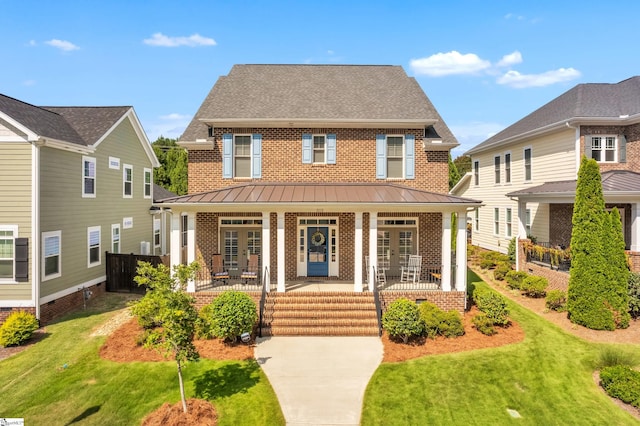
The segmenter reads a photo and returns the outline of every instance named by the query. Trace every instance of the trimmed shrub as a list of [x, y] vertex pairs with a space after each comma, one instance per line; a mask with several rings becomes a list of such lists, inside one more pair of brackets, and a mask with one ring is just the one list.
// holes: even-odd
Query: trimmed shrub
[[212, 302], [210, 322], [212, 335], [227, 341], [234, 341], [243, 333], [248, 332], [252, 332], [258, 318], [256, 305], [252, 299], [245, 293], [238, 291], [229, 290], [222, 293]]
[[565, 291], [559, 290], [552, 290], [547, 293], [545, 304], [548, 309], [559, 312], [564, 312], [566, 309], [566, 302], [567, 296]]
[[480, 310], [487, 315], [494, 325], [506, 326], [509, 323], [507, 303], [504, 297], [494, 292], [487, 289], [476, 289], [473, 294], [473, 300]]
[[438, 334], [448, 338], [452, 337], [456, 337], [464, 334], [464, 329], [461, 316], [457, 311], [453, 310], [446, 312], [439, 308], [434, 304], [430, 302], [424, 302], [419, 305], [420, 318], [423, 321], [425, 334], [430, 338], [435, 338]]
[[509, 288], [518, 290], [521, 288], [522, 282], [525, 278], [529, 276], [529, 274], [523, 271], [517, 271], [513, 270], [506, 273], [505, 279]]
[[512, 267], [511, 263], [507, 262], [501, 262], [497, 263], [493, 273], [496, 280], [500, 280], [501, 281], [505, 279], [507, 273], [511, 271]]
[[497, 264], [501, 262], [505, 262], [509, 263], [510, 261], [508, 255], [493, 251], [485, 251], [480, 256], [480, 267], [483, 269], [490, 269], [495, 268]]
[[33, 314], [25, 311], [18, 311], [10, 314], [0, 328], [0, 346], [18, 346], [26, 342], [39, 327], [38, 321]]
[[416, 303], [405, 298], [401, 298], [392, 302], [382, 317], [382, 324], [385, 331], [393, 338], [400, 338], [406, 345], [410, 337], [421, 335], [424, 329], [423, 322], [420, 317], [420, 312]]
[[528, 276], [522, 281], [521, 288], [522, 294], [528, 297], [537, 298], [544, 297], [546, 294], [546, 289], [548, 286], [548, 281], [546, 278], [538, 276]]
[[496, 334], [497, 332], [494, 327], [493, 321], [484, 313], [479, 313], [472, 318], [472, 322], [476, 329], [485, 335], [490, 336]]
[[600, 372], [600, 381], [607, 394], [635, 407], [640, 408], [640, 372], [633, 370], [629, 366], [615, 365], [617, 366], [605, 367]]
[[212, 320], [213, 316], [213, 302], [201, 308], [198, 314], [198, 318], [196, 324], [196, 336], [200, 339], [211, 339], [216, 337], [213, 332]]
[[629, 312], [632, 318], [636, 319], [640, 317], [640, 273], [629, 273], [628, 284], [629, 308]]
[[515, 263], [516, 261], [516, 249], [517, 251], [516, 237], [513, 237], [509, 242], [507, 253], [508, 256], [511, 263]]

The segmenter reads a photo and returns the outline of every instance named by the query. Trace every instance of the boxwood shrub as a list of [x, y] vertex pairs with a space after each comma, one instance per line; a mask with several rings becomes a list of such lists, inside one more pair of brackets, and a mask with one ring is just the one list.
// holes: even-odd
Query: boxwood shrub
[[500, 281], [504, 280], [507, 274], [508, 273], [512, 270], [512, 266], [510, 262], [501, 262], [497, 263], [493, 272], [494, 276], [495, 279]]
[[459, 312], [453, 310], [446, 312], [430, 302], [424, 302], [419, 305], [420, 318], [423, 321], [425, 334], [430, 338], [434, 338], [438, 335], [449, 337], [456, 337], [464, 334], [464, 328], [462, 322], [462, 318]]
[[0, 328], [0, 346], [17, 346], [26, 342], [39, 327], [38, 321], [33, 314], [25, 311], [17, 311], [10, 314]]
[[256, 304], [246, 293], [238, 291], [230, 290], [224, 292], [214, 299], [211, 305], [210, 320], [211, 334], [226, 341], [236, 341], [241, 334], [247, 332], [251, 333], [258, 319]]
[[523, 271], [518, 271], [512, 270], [506, 273], [505, 279], [509, 288], [519, 290], [521, 287], [522, 282], [525, 278], [529, 276], [529, 274]]
[[640, 273], [629, 273], [628, 284], [629, 306], [629, 312], [632, 318], [636, 319], [640, 317]]
[[545, 303], [547, 308], [559, 312], [564, 312], [566, 309], [566, 305], [567, 295], [565, 291], [559, 290], [550, 290], [547, 294]]
[[508, 317], [509, 313], [506, 300], [503, 296], [487, 289], [475, 289], [473, 293], [473, 299], [479, 310], [486, 314], [487, 317], [491, 320], [494, 325], [506, 326], [510, 322]]
[[635, 407], [640, 409], [640, 372], [634, 370], [627, 366], [619, 365], [606, 367], [600, 371], [600, 381], [607, 394]]
[[472, 322], [477, 330], [486, 335], [489, 336], [496, 334], [497, 332], [495, 329], [493, 322], [486, 314], [481, 312], [477, 314], [472, 318]]
[[422, 335], [424, 329], [424, 325], [420, 316], [420, 312], [416, 303], [404, 298], [400, 298], [391, 303], [382, 317], [382, 324], [385, 331], [393, 338], [400, 338], [406, 345], [410, 337]]
[[480, 256], [480, 267], [483, 269], [490, 269], [495, 268], [497, 264], [501, 262], [505, 262], [510, 263], [509, 256], [498, 252], [492, 251], [485, 251]]
[[528, 297], [537, 298], [544, 297], [546, 294], [546, 289], [548, 286], [548, 281], [545, 277], [535, 276], [532, 275], [527, 277], [522, 281], [521, 286], [521, 290], [524, 295]]

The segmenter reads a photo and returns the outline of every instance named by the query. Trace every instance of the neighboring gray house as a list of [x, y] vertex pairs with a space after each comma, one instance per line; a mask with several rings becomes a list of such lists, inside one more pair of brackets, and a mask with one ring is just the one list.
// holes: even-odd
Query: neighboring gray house
[[153, 240], [151, 207], [153, 198], [153, 168], [158, 166], [158, 161], [132, 107], [38, 107], [0, 94], [0, 323], [13, 310], [30, 310], [45, 322], [77, 305], [82, 306], [84, 291], [104, 292], [105, 271], [104, 252], [138, 253]]

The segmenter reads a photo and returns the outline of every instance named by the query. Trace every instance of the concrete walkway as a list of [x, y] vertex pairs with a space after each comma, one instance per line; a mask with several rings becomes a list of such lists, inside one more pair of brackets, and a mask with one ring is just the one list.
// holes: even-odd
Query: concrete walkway
[[276, 393], [288, 426], [309, 425], [359, 425], [365, 389], [372, 375], [382, 360], [383, 348], [380, 339], [376, 337], [270, 337], [256, 340], [255, 356], [268, 378]]

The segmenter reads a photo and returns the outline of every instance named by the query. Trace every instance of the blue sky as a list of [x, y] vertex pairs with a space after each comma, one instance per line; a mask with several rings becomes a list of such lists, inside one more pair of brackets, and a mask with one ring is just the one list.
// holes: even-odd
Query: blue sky
[[235, 63], [389, 64], [400, 65], [417, 80], [461, 143], [454, 157], [531, 112], [577, 84], [594, 82], [615, 83], [640, 73], [637, 27], [640, 5], [637, 0], [609, 1], [426, 1], [192, 1], [146, 1], [128, 0], [90, 1], [0, 0], [0, 93], [40, 106], [133, 105], [151, 142], [161, 135], [178, 138], [219, 76], [227, 74]]

